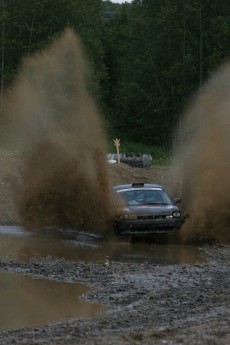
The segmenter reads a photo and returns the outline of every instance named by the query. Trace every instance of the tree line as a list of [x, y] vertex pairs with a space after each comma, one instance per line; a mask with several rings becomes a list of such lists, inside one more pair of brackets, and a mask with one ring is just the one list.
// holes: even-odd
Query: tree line
[[92, 91], [104, 114], [109, 137], [118, 137], [123, 140], [170, 148], [175, 129], [178, 125], [185, 106], [192, 95], [202, 86], [213, 71], [230, 57], [230, 0], [133, 0], [132, 3], [116, 4], [109, 1], [91, 0], [1, 0], [0, 19], [1, 40], [0, 53], [1, 103], [4, 93], [14, 80], [23, 57], [42, 49], [68, 26], [73, 28], [82, 38], [93, 73]]

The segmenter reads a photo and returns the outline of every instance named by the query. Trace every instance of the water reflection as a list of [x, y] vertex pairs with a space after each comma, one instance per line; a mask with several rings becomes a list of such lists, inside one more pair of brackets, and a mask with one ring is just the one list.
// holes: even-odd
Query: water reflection
[[30, 277], [4, 272], [0, 272], [0, 311], [0, 330], [9, 330], [27, 327], [37, 327], [50, 322], [63, 320], [75, 316], [94, 316], [99, 314], [103, 311], [103, 307], [98, 304], [94, 304], [79, 300], [79, 297], [88, 291], [88, 287], [82, 284], [75, 284], [59, 282], [42, 279], [34, 279]]
[[201, 255], [201, 252], [199, 248], [194, 246], [178, 245], [167, 245], [145, 244], [132, 244], [127, 250], [119, 253], [118, 258], [120, 261], [127, 262], [143, 262], [163, 265], [178, 264], [196, 264], [204, 262], [204, 260]]
[[51, 232], [47, 234], [29, 233], [18, 227], [6, 227], [0, 226], [0, 259], [7, 260], [16, 260], [26, 262], [35, 257], [46, 257], [49, 255], [56, 258], [63, 258], [76, 261], [82, 260], [87, 261], [104, 261], [105, 257], [109, 256], [110, 260], [126, 262], [147, 262], [157, 264], [194, 264], [204, 262], [199, 247], [182, 245], [161, 245], [141, 243], [133, 243], [114, 241], [106, 242], [94, 237], [90, 234], [80, 233], [76, 234], [71, 232], [66, 234]]

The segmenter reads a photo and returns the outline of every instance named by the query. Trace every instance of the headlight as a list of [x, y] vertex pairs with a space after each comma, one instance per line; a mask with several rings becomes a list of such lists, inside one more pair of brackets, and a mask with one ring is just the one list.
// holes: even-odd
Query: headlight
[[119, 218], [122, 219], [136, 220], [137, 219], [137, 215], [132, 213], [129, 213], [125, 214], [121, 214]]
[[172, 214], [173, 218], [177, 218], [177, 219], [181, 218], [181, 212], [179, 211], [174, 211]]

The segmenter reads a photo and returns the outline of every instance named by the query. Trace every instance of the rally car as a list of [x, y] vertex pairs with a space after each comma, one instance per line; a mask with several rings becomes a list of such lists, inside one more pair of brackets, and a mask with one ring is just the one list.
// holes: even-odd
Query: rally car
[[117, 185], [113, 187], [114, 213], [114, 228], [117, 235], [122, 236], [144, 236], [154, 234], [172, 233], [180, 229], [184, 221], [184, 219], [181, 209], [176, 205], [181, 202], [181, 198], [172, 198], [162, 186], [157, 184], [135, 183], [129, 184]]

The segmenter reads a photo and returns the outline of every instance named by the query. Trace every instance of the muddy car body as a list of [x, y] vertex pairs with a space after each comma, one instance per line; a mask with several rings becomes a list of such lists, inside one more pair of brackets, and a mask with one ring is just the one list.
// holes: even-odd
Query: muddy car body
[[131, 184], [119, 185], [113, 187], [114, 205], [114, 228], [117, 235], [122, 236], [145, 236], [159, 234], [171, 233], [180, 229], [184, 221], [182, 213], [177, 204], [181, 202], [181, 198], [171, 198], [164, 188], [160, 185], [154, 184], [135, 183]]

